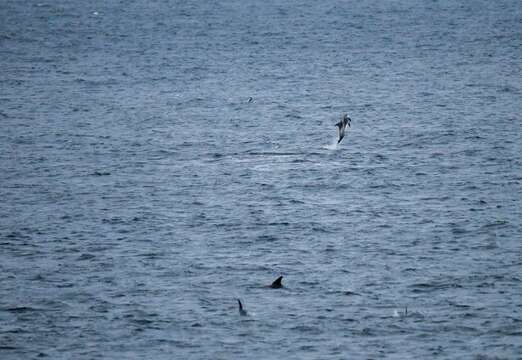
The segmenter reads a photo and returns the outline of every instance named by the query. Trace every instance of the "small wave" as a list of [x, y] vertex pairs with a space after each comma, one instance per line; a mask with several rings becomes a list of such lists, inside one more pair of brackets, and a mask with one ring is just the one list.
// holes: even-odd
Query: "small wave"
[[297, 331], [301, 333], [305, 333], [319, 335], [321, 332], [320, 328], [314, 326], [302, 324], [290, 328], [290, 330]]
[[296, 120], [302, 119], [302, 116], [298, 114], [292, 113], [288, 114], [287, 115], [286, 113], [285, 118], [294, 119], [298, 119]]
[[94, 254], [86, 253], [84, 253], [80, 255], [77, 259], [78, 261], [89, 260], [90, 260], [96, 257]]
[[502, 219], [498, 219], [494, 221], [484, 225], [481, 227], [484, 229], [494, 228], [507, 226], [509, 225], [509, 221]]
[[259, 156], [295, 156], [302, 155], [302, 153], [292, 152], [258, 152], [252, 151], [247, 153], [248, 155]]
[[416, 293], [425, 293], [453, 288], [461, 288], [462, 286], [456, 283], [448, 282], [450, 283], [440, 282], [435, 282], [431, 283], [419, 283], [411, 285], [413, 289], [412, 291]]
[[96, 171], [90, 175], [95, 176], [108, 176], [112, 174], [110, 172], [106, 172]]
[[269, 242], [273, 242], [278, 240], [277, 236], [271, 235], [259, 235], [256, 240], [258, 241]]
[[266, 223], [262, 222], [256, 223], [256, 225], [263, 226], [288, 226], [291, 224], [288, 222], [284, 222], [284, 221], [282, 222], [270, 222]]
[[0, 345], [0, 350], [14, 350], [18, 349], [18, 347], [7, 345]]
[[41, 310], [39, 309], [38, 309], [26, 306], [19, 306], [17, 307], [13, 307], [2, 309], [5, 311], [13, 313], [23, 313], [37, 311]]

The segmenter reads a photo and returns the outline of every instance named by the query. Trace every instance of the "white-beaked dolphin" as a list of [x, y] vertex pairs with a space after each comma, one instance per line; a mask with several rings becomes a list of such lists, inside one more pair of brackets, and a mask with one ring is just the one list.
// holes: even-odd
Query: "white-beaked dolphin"
[[341, 119], [335, 126], [339, 127], [338, 128], [338, 134], [339, 138], [337, 144], [339, 144], [344, 137], [345, 136], [345, 132], [346, 126], [350, 127], [351, 119], [345, 112], [341, 118]]

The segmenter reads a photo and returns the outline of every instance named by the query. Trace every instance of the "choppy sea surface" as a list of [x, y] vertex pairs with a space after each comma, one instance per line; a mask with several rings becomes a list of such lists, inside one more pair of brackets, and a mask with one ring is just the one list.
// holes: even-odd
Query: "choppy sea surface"
[[[522, 358], [522, 5], [520, 1], [412, 1], [273, 1], [235, 0], [213, 1], [29, 1], [1, 0], [0, 13], [0, 358], [5, 359], [132, 359], [486, 359]], [[352, 127], [337, 147], [335, 125], [344, 111], [352, 118]], [[266, 288], [278, 275], [283, 275], [283, 289]], [[243, 301], [249, 316], [238, 314], [237, 298]]]

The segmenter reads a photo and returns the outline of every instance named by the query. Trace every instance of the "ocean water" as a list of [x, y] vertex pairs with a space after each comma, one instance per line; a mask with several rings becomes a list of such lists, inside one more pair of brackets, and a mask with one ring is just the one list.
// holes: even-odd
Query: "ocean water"
[[[513, 359], [522, 357], [522, 76], [522, 4], [516, 0], [290, 1], [154, 1], [0, 0], [0, 359], [9, 359], [422, 359]], [[352, 117], [352, 126], [338, 146], [335, 124], [344, 111]], [[283, 289], [267, 288], [278, 275], [283, 275]], [[237, 298], [243, 301], [249, 316], [239, 316]]]

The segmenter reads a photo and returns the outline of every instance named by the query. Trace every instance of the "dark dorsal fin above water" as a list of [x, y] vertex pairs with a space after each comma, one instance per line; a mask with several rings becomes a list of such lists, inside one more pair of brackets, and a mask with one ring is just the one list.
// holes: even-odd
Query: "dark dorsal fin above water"
[[282, 283], [281, 282], [283, 278], [283, 276], [279, 276], [270, 286], [272, 288], [279, 288], [283, 287]]
[[239, 307], [239, 314], [242, 316], [248, 315], [247, 314], [246, 310], [243, 309], [243, 306], [240, 300], [241, 299], [237, 299]]

